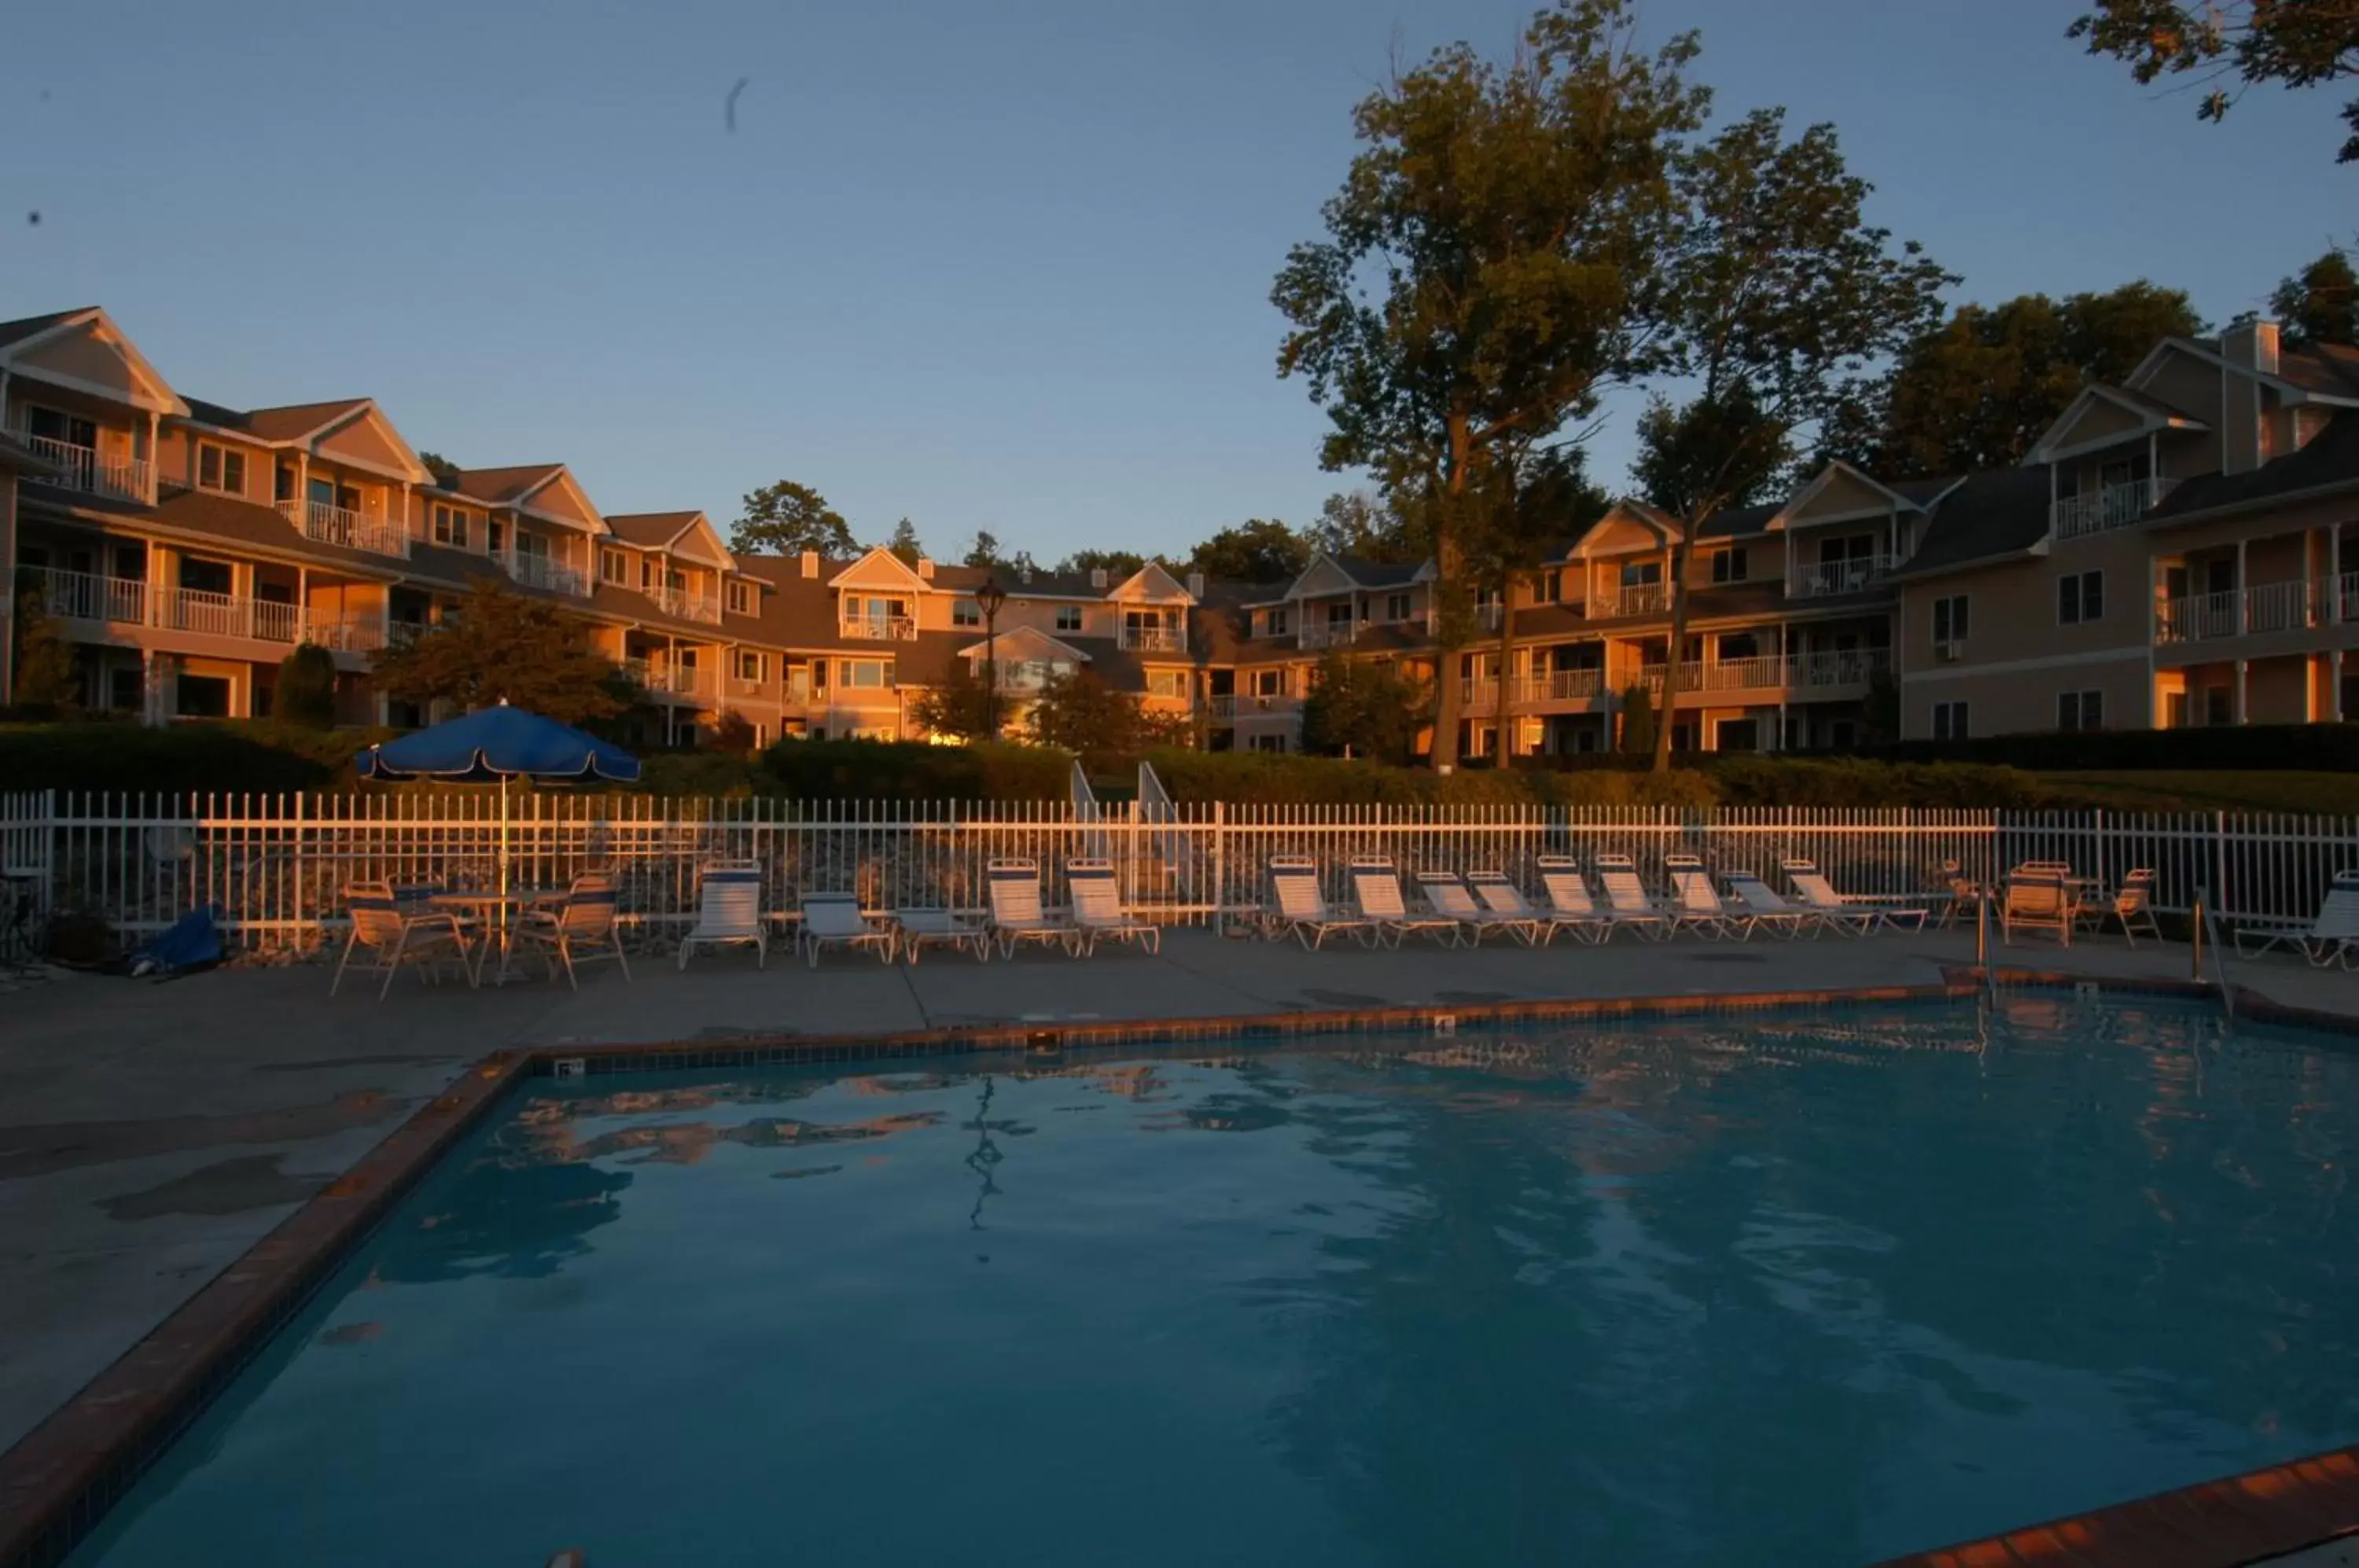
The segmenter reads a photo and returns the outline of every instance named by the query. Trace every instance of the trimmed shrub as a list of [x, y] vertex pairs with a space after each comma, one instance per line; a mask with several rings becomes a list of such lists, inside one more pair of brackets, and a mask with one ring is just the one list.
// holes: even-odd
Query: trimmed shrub
[[338, 675], [332, 655], [325, 648], [307, 642], [297, 647], [282, 659], [272, 691], [271, 718], [280, 724], [325, 731], [334, 727]]
[[1176, 800], [1271, 805], [1626, 805], [1703, 807], [1712, 804], [1717, 795], [1708, 777], [1684, 769], [1662, 776], [1626, 770], [1561, 773], [1536, 770], [1463, 769], [1444, 777], [1426, 770], [1291, 754], [1169, 750], [1151, 753], [1148, 758]]
[[808, 800], [1063, 800], [1070, 797], [1071, 755], [1060, 750], [1004, 745], [951, 746], [862, 740], [808, 740], [788, 738], [776, 743], [761, 755], [759, 792]]
[[293, 791], [350, 788], [353, 783], [352, 757], [389, 732], [327, 731], [255, 721], [150, 728], [122, 722], [93, 721], [0, 727], [0, 791], [47, 789], [158, 793]]
[[1854, 758], [1776, 757], [1747, 755], [1716, 757], [1702, 768], [1728, 805], [1801, 808], [2030, 809], [2049, 804], [2049, 790], [2032, 775], [2012, 768], [1959, 763], [1893, 764]]
[[2009, 735], [1950, 742], [1917, 740], [1863, 749], [1862, 756], [1897, 762], [1970, 762], [2002, 765], [2041, 772], [2160, 770], [2359, 771], [2359, 724], [2324, 724], [2219, 726], [2166, 730], [2129, 730]]

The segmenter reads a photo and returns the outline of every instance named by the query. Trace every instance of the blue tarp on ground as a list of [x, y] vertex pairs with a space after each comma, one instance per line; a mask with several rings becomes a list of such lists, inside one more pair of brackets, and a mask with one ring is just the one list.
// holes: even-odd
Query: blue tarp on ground
[[481, 782], [521, 777], [549, 781], [602, 779], [625, 783], [638, 779], [640, 762], [620, 748], [577, 729], [504, 702], [405, 736], [359, 754], [356, 762], [361, 777], [391, 779], [425, 778]]
[[132, 975], [138, 975], [185, 971], [219, 963], [223, 955], [213, 907], [204, 906], [191, 911], [130, 954]]

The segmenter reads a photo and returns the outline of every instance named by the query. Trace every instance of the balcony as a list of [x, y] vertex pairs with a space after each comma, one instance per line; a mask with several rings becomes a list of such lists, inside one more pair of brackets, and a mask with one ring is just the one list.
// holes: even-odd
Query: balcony
[[1601, 619], [1668, 614], [1669, 596], [1663, 584], [1657, 583], [1642, 583], [1605, 587], [1592, 604], [1591, 615]]
[[1843, 595], [1864, 592], [1889, 574], [1898, 563], [1890, 553], [1879, 550], [1865, 556], [1801, 565], [1788, 585], [1789, 596], [1803, 599]]
[[2158, 642], [2178, 644], [2308, 629], [2339, 621], [2359, 620], [2359, 572], [2346, 573], [2334, 584], [2289, 580], [2226, 592], [2184, 597], [2162, 602], [2158, 610]]
[[642, 659], [626, 659], [619, 661], [621, 670], [639, 689], [660, 700], [693, 702], [712, 700], [717, 686], [715, 673], [697, 667]]
[[586, 572], [539, 552], [508, 550], [495, 556], [513, 580], [523, 586], [575, 597], [589, 597], [592, 589]]
[[1789, 670], [1785, 682], [1790, 688], [1806, 691], [1847, 687], [1864, 687], [1891, 670], [1891, 655], [1886, 648], [1822, 651], [1788, 657]]
[[[1604, 690], [1603, 669], [1591, 668], [1549, 671], [1512, 679], [1510, 698], [1516, 712], [1525, 712], [1552, 703], [1586, 702], [1598, 698]], [[1462, 685], [1464, 710], [1468, 716], [1484, 716], [1496, 713], [1499, 684], [1495, 677], [1464, 679]]]
[[1119, 648], [1134, 651], [1179, 653], [1188, 651], [1186, 625], [1133, 624], [1126, 621], [1119, 628], [1117, 640]]
[[276, 504], [280, 514], [311, 541], [407, 560], [411, 552], [411, 541], [406, 524], [389, 517], [371, 515], [321, 502], [286, 499]]
[[1301, 702], [1300, 697], [1286, 694], [1213, 694], [1208, 700], [1208, 713], [1214, 722], [1226, 722], [1268, 716], [1289, 716], [1299, 713]]
[[1348, 647], [1356, 640], [1365, 624], [1355, 620], [1340, 620], [1321, 623], [1306, 623], [1298, 633], [1298, 647], [1302, 649], [1312, 650]]
[[[1823, 694], [1829, 688], [1863, 687], [1891, 667], [1888, 649], [1862, 649], [1768, 657], [1715, 662], [1690, 661], [1680, 665], [1678, 690], [1682, 692], [1806, 691]], [[1666, 666], [1657, 663], [1642, 666], [1636, 678], [1656, 694], [1662, 691]]]
[[648, 587], [644, 592], [663, 612], [680, 618], [716, 625], [722, 622], [722, 605], [718, 595], [676, 587]]
[[876, 640], [914, 641], [918, 635], [914, 618], [904, 615], [864, 614], [857, 615], [840, 615], [839, 635], [847, 638]]
[[141, 580], [49, 570], [41, 572], [44, 612], [58, 618], [119, 627], [144, 627], [291, 646], [306, 641], [341, 652], [372, 652], [387, 644], [386, 620], [375, 613], [317, 611], [287, 602], [154, 584]]
[[2087, 536], [2133, 525], [2169, 494], [2177, 481], [2156, 477], [2104, 485], [2089, 495], [2056, 498], [2051, 506], [2051, 524], [2056, 539], [2063, 539]]
[[82, 493], [141, 504], [152, 504], [156, 495], [151, 463], [136, 458], [116, 462], [104, 459], [96, 450], [53, 438], [33, 435], [21, 429], [9, 433], [60, 472], [54, 480], [39, 481]]

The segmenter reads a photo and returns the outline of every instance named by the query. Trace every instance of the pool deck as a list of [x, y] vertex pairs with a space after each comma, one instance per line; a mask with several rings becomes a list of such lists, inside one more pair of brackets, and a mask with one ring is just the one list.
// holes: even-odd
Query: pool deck
[[[777, 960], [758, 972], [749, 953], [702, 954], [684, 975], [665, 956], [642, 959], [627, 985], [609, 964], [586, 971], [579, 994], [538, 981], [502, 988], [427, 987], [405, 975], [382, 1005], [365, 984], [332, 999], [318, 965], [232, 969], [162, 983], [60, 975], [0, 996], [0, 1452], [16, 1443], [323, 1188], [334, 1182], [489, 1052], [507, 1049], [678, 1042], [690, 1049], [780, 1036], [878, 1035], [965, 1028], [1106, 1024], [1399, 1007], [1473, 1008], [1555, 1000], [1712, 998], [1942, 985], [1947, 968], [1973, 963], [1972, 932], [1897, 934], [1859, 941], [1641, 943], [1625, 938], [1604, 947], [1365, 950], [1350, 945], [1321, 952], [1174, 931], [1158, 957], [1116, 948], [1082, 962], [1035, 952], [1008, 964], [931, 953], [916, 968], [832, 955], [820, 971]], [[2104, 939], [1992, 949], [1994, 964], [2117, 980], [2185, 981], [2189, 950]], [[2359, 1019], [2359, 975], [2274, 960], [2232, 966], [2237, 984], [2289, 1007]]]

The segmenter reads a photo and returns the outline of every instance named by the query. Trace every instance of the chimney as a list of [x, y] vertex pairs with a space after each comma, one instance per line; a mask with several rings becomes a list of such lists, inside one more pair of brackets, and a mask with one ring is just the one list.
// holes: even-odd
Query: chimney
[[1017, 571], [1019, 583], [1027, 585], [1032, 582], [1033, 572], [1033, 566], [1027, 556], [1019, 562]]
[[935, 563], [929, 557], [920, 554], [917, 562], [917, 572], [921, 580], [931, 582], [935, 576]]
[[1187, 574], [1185, 581], [1185, 587], [1190, 595], [1195, 599], [1201, 600], [1206, 591], [1206, 583], [1205, 574], [1201, 572], [1191, 572]]
[[2222, 354], [2234, 364], [2267, 375], [2277, 374], [2279, 363], [2279, 324], [2273, 321], [2256, 319], [2234, 323], [2223, 332], [2221, 342]]
[[1109, 584], [1109, 574], [1107, 569], [1101, 567], [1092, 569], [1091, 577], [1092, 587], [1100, 591], [1105, 590]]
[[806, 550], [800, 554], [801, 574], [805, 579], [814, 579], [819, 578], [821, 557], [817, 550]]

